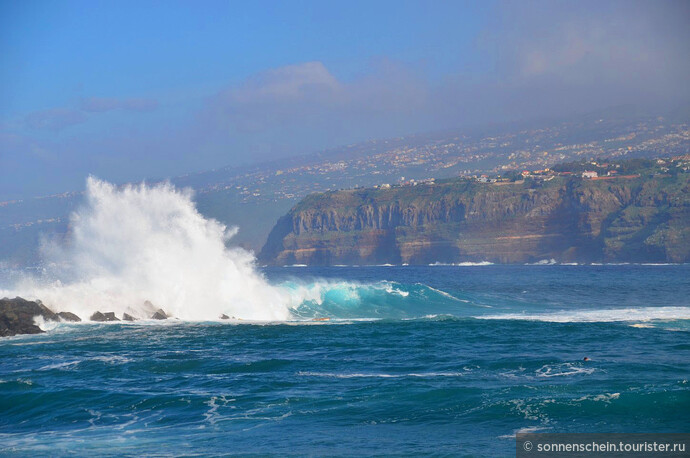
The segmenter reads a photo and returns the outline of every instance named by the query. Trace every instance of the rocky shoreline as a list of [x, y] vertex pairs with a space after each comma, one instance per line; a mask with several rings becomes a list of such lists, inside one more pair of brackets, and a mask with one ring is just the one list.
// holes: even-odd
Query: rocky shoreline
[[[0, 337], [6, 337], [23, 334], [37, 334], [45, 332], [36, 324], [36, 319], [40, 317], [45, 321], [60, 322], [82, 322], [81, 318], [72, 312], [54, 312], [44, 305], [40, 300], [31, 301], [18, 297], [13, 299], [5, 298], [0, 299]], [[112, 312], [102, 312], [98, 311], [89, 316], [89, 321], [100, 322], [125, 321], [135, 321], [138, 319], [124, 312], [120, 319]], [[162, 309], [158, 309], [149, 319], [165, 320], [171, 317]]]
[[36, 334], [44, 332], [35, 322], [35, 317], [41, 317], [47, 321], [61, 321], [60, 316], [49, 309], [39, 301], [28, 301], [19, 297], [12, 299], [4, 298], [0, 300], [0, 337], [5, 337], [20, 334]]

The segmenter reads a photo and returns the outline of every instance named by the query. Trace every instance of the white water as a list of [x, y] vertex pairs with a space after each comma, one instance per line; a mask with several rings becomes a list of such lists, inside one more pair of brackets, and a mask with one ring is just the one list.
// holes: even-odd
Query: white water
[[90, 177], [87, 181], [86, 205], [71, 215], [69, 240], [64, 245], [49, 244], [44, 247], [44, 257], [52, 278], [45, 280], [32, 277], [23, 279], [10, 291], [0, 291], [0, 297], [19, 295], [28, 299], [39, 299], [55, 311], [70, 311], [86, 319], [96, 311], [113, 311], [119, 316], [125, 312], [139, 318], [148, 318], [159, 307], [175, 317], [186, 320], [216, 320], [222, 314], [248, 320], [285, 320], [290, 318], [290, 307], [297, 298], [270, 284], [255, 270], [253, 254], [240, 248], [226, 249], [225, 242], [235, 233], [216, 221], [206, 219], [196, 211], [190, 191], [180, 191], [168, 184], [152, 186], [130, 185], [120, 188]]
[[563, 311], [547, 313], [510, 313], [491, 315], [478, 316], [475, 318], [486, 319], [515, 320], [523, 320], [566, 323], [573, 322], [612, 322], [635, 321], [666, 320], [686, 320], [690, 319], [690, 307], [642, 307], [639, 308], [597, 309], [589, 310], [583, 310]]

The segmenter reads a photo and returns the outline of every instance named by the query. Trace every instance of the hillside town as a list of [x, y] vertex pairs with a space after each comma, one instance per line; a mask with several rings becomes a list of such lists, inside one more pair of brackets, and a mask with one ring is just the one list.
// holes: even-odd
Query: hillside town
[[[492, 175], [484, 174], [471, 176], [473, 180], [482, 183], [492, 183], [497, 184], [510, 182], [521, 183], [526, 179], [537, 181], [549, 181], [556, 177], [576, 177], [588, 180], [608, 180], [640, 178], [641, 174], [637, 170], [633, 173], [621, 173], [621, 164], [611, 161], [601, 162], [585, 160], [566, 164], [560, 164], [553, 169], [547, 168], [540, 170], [524, 170], [518, 173], [514, 172], [504, 175]], [[654, 160], [640, 161], [640, 166], [645, 167], [650, 177], [656, 176], [660, 177], [669, 176], [675, 173], [690, 173], [690, 153], [669, 158], [658, 158]]]
[[[650, 118], [633, 124], [596, 120], [587, 125], [580, 123], [565, 123], [549, 128], [527, 129], [486, 136], [469, 135], [440, 136], [436, 139], [411, 137], [372, 142], [351, 146], [283, 167], [258, 167], [248, 172], [233, 175], [228, 168], [225, 178], [199, 188], [200, 193], [224, 191], [236, 194], [242, 203], [295, 200], [310, 193], [348, 188], [393, 185], [414, 185], [436, 179], [463, 176], [482, 182], [516, 181], [505, 177], [520, 171], [523, 177], [546, 179], [568, 172], [556, 172], [550, 169], [557, 164], [578, 161], [592, 161], [592, 170], [581, 170], [584, 178], [612, 177], [618, 173], [596, 163], [595, 158], [606, 158], [610, 160], [640, 157], [681, 157], [690, 151], [690, 126], [683, 123], [670, 123], [661, 118]], [[586, 141], [574, 141], [584, 129], [593, 137]]]

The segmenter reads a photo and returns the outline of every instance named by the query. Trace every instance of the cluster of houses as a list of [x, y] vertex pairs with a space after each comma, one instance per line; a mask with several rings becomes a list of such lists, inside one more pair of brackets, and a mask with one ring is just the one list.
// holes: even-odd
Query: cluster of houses
[[[586, 170], [579, 172], [565, 171], [559, 172], [546, 168], [539, 170], [532, 171], [528, 170], [524, 170], [519, 174], [521, 179], [530, 178], [542, 181], [549, 181], [558, 176], [570, 177], [579, 176], [584, 179], [605, 179], [618, 177], [622, 178], [615, 169], [620, 168], [619, 164], [598, 163], [593, 161], [588, 164], [600, 170]], [[484, 174], [477, 176], [472, 177], [474, 180], [481, 183], [494, 183], [499, 184], [503, 182], [510, 182], [516, 180], [500, 176], [494, 177]]]
[[[582, 171], [555, 171], [548, 168], [532, 171], [524, 170], [514, 177], [491, 176], [487, 174], [475, 175], [468, 178], [480, 183], [507, 184], [511, 182], [516, 182], [520, 183], [526, 178], [544, 182], [549, 181], [558, 176], [567, 177], [578, 177], [588, 180], [628, 179], [639, 178], [640, 174], [623, 175], [619, 172], [620, 164], [591, 161], [585, 165], [589, 168]], [[670, 167], [679, 167], [682, 172], [690, 172], [690, 155], [683, 155], [667, 159], [657, 159], [656, 163], [660, 172], [668, 172]], [[407, 180], [402, 176], [398, 183], [393, 185], [385, 183], [373, 187], [379, 189], [389, 189], [393, 187], [425, 185], [432, 185], [436, 182], [434, 178], [430, 178], [418, 180], [412, 179]]]
[[[431, 185], [435, 184], [435, 178], [429, 178], [417, 180], [413, 179], [405, 180], [405, 177], [401, 177], [398, 186], [408, 186], [427, 185]], [[375, 189], [390, 189], [392, 186], [388, 183], [382, 183], [384, 184], [374, 186]]]
[[[579, 177], [588, 180], [632, 179], [641, 177], [639, 173], [629, 174], [622, 174], [620, 164], [591, 161], [586, 164], [587, 168], [581, 171], [565, 171], [557, 172], [548, 168], [534, 171], [524, 170], [519, 174], [523, 180], [528, 177], [534, 179], [542, 181], [549, 181], [557, 176], [570, 177]], [[664, 176], [671, 172], [671, 168], [684, 173], [690, 172], [690, 154], [675, 156], [669, 159], [656, 159], [656, 169], [652, 173], [656, 175]], [[486, 174], [472, 177], [475, 181], [483, 183], [498, 183], [512, 181], [508, 178], [503, 177], [490, 177]]]

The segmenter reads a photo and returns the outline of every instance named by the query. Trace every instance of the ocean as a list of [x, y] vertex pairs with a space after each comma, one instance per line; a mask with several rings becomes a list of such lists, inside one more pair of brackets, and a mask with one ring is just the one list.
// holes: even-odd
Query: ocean
[[220, 455], [224, 454], [333, 455], [386, 455], [515, 456], [515, 432], [689, 432], [690, 420], [690, 265], [440, 265], [432, 266], [329, 267], [262, 268], [255, 276], [291, 298], [287, 316], [269, 320], [248, 318], [224, 320], [202, 318], [126, 323], [45, 324], [46, 334], [0, 338], [0, 453], [24, 455]]

